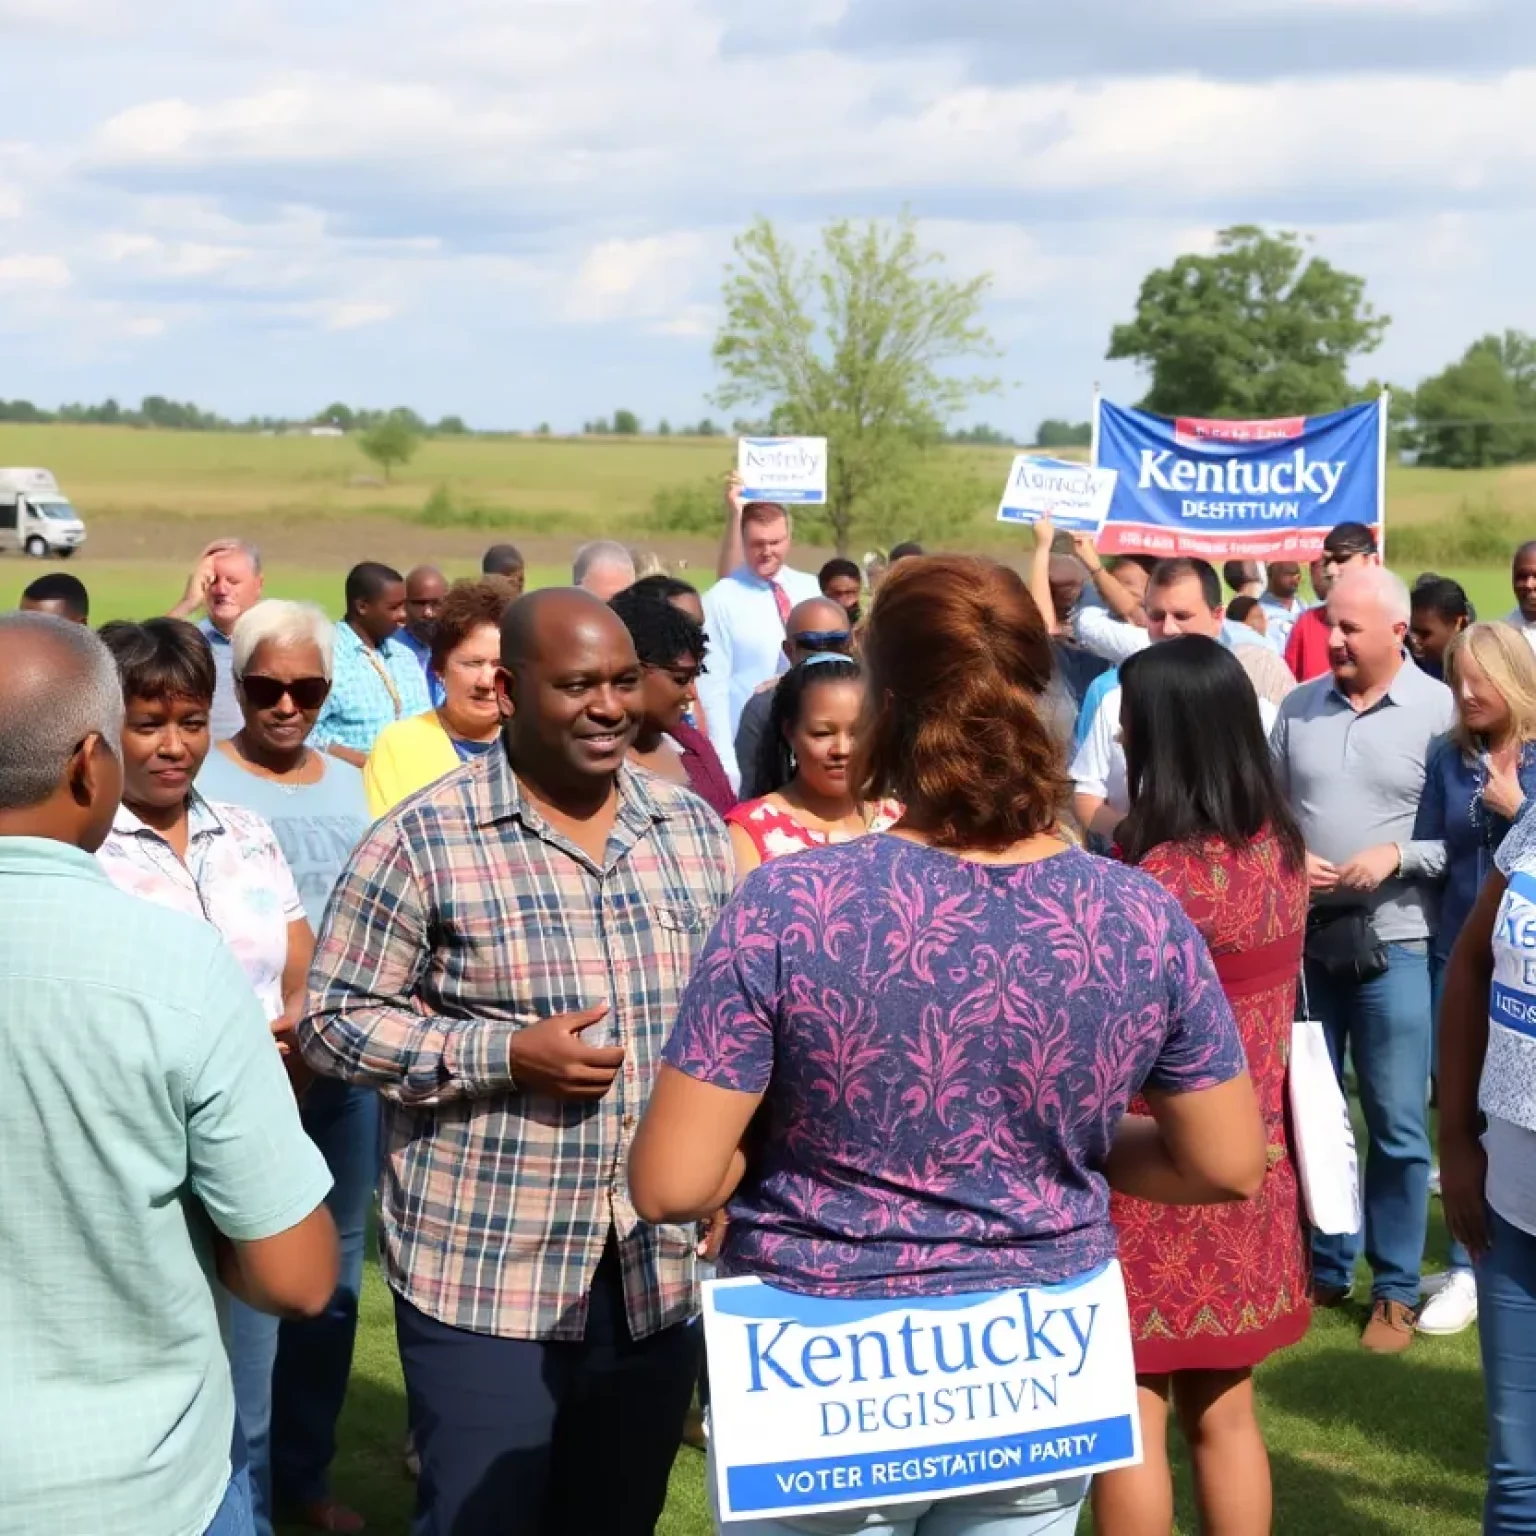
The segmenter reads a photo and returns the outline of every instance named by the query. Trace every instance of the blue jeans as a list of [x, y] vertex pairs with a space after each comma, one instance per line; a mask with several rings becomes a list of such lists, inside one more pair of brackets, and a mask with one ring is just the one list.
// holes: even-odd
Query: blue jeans
[[219, 1507], [203, 1536], [252, 1536], [253, 1530], [250, 1492], [246, 1467], [237, 1463], [237, 1468], [232, 1474]]
[[236, 1460], [242, 1439], [249, 1482], [249, 1503], [255, 1536], [273, 1536], [270, 1443], [272, 1412], [272, 1372], [277, 1353], [279, 1318], [259, 1312], [231, 1296], [229, 1306], [229, 1356], [236, 1406]]
[[356, 1334], [368, 1220], [379, 1173], [379, 1102], [376, 1092], [325, 1078], [313, 1084], [301, 1105], [304, 1127], [327, 1161], [334, 1183], [327, 1200], [337, 1228], [340, 1248], [339, 1286], [319, 1318], [281, 1323], [271, 1395], [273, 1406], [269, 1477], [279, 1503], [297, 1505], [324, 1499], [328, 1493], [328, 1472], [336, 1451], [336, 1427], [346, 1396]]
[[244, 1435], [256, 1536], [272, 1536], [274, 1500], [303, 1504], [327, 1495], [327, 1473], [335, 1452], [335, 1427], [345, 1397], [356, 1330], [368, 1214], [378, 1174], [378, 1098], [374, 1092], [322, 1078], [305, 1095], [301, 1116], [306, 1130], [326, 1158], [334, 1183], [327, 1200], [339, 1233], [341, 1265], [337, 1290], [320, 1318], [283, 1322], [230, 1299], [230, 1359], [240, 1429]]
[[[1447, 959], [1431, 950], [1429, 959], [1432, 1017], [1432, 1056], [1433, 1070], [1438, 1076], [1439, 1048], [1439, 1019]], [[1448, 1251], [1448, 1270], [1470, 1271], [1473, 1267], [1471, 1257], [1466, 1249], [1455, 1237], [1450, 1236]]]
[[[1372, 1300], [1392, 1300], [1416, 1308], [1426, 1230], [1430, 1152], [1426, 1101], [1433, 1028], [1426, 942], [1388, 943], [1388, 970], [1366, 983], [1329, 979], [1315, 965], [1307, 964], [1306, 979], [1311, 1009], [1322, 1026], [1336, 1073], [1341, 1082], [1346, 1049], [1352, 1054], [1368, 1136], [1364, 1165], [1364, 1249], [1373, 1273]], [[1345, 1235], [1312, 1235], [1314, 1278], [1319, 1285], [1349, 1287], [1361, 1246], [1361, 1233]]]
[[1480, 1340], [1484, 1376], [1488, 1434], [1488, 1481], [1484, 1512], [1484, 1536], [1518, 1536], [1536, 1532], [1536, 1239], [1488, 1211], [1489, 1249], [1476, 1263]]

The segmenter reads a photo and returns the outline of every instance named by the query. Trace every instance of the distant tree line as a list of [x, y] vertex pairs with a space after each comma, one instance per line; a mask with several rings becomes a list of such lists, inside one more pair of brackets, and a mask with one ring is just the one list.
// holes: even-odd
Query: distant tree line
[[470, 430], [460, 416], [450, 414], [431, 424], [407, 406], [384, 409], [352, 408], [338, 401], [311, 416], [302, 418], [264, 416], [230, 419], [196, 406], [153, 395], [145, 397], [136, 408], [123, 405], [111, 397], [96, 405], [68, 403], [51, 412], [25, 399], [0, 400], [0, 422], [26, 424], [82, 424], [185, 431], [264, 432], [299, 431], [315, 427], [332, 427], [345, 432], [365, 432], [390, 421], [403, 421], [414, 435], [463, 435]]

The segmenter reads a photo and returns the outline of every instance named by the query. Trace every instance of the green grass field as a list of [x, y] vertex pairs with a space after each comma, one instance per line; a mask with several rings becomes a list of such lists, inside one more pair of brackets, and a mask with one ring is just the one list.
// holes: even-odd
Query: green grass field
[[[1286, 1536], [1474, 1536], [1481, 1526], [1483, 1410], [1475, 1330], [1451, 1339], [1418, 1339], [1406, 1357], [1386, 1359], [1365, 1354], [1356, 1342], [1364, 1313], [1318, 1313], [1307, 1338], [1258, 1372], [1261, 1413], [1274, 1471], [1277, 1531]], [[389, 1297], [374, 1265], [369, 1265], [353, 1376], [334, 1475], [335, 1493], [366, 1515], [373, 1536], [408, 1536], [413, 1489], [400, 1460], [405, 1410]], [[671, 1494], [658, 1536], [706, 1536], [710, 1529], [705, 1498], [703, 1456], [684, 1447], [673, 1470]], [[1194, 1536], [1193, 1506], [1187, 1469], [1179, 1458], [1179, 1533]], [[1443, 1263], [1444, 1236], [1434, 1208], [1430, 1267]], [[601, 1450], [594, 1447], [594, 1471], [600, 1471]], [[1085, 1513], [1080, 1530], [1092, 1528]]]

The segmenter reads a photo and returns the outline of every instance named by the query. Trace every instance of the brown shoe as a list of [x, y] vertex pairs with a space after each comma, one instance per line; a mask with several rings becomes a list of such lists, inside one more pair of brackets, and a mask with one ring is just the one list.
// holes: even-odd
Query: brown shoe
[[1351, 1292], [1349, 1287], [1315, 1283], [1311, 1286], [1311, 1304], [1317, 1308], [1333, 1309], [1345, 1306], [1349, 1300]]
[[1408, 1349], [1413, 1340], [1416, 1317], [1414, 1310], [1401, 1302], [1379, 1299], [1373, 1303], [1371, 1315], [1360, 1340], [1363, 1349], [1382, 1354], [1398, 1354]]

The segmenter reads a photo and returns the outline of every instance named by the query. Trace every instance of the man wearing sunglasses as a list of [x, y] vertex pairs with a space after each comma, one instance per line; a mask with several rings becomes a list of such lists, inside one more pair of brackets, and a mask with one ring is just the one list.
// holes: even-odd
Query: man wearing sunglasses
[[[791, 668], [813, 654], [831, 653], [850, 654], [852, 634], [847, 612], [840, 604], [823, 596], [801, 602], [789, 612], [783, 651]], [[741, 773], [740, 798], [746, 801], [766, 793], [769, 787], [756, 782], [759, 747], [770, 717], [774, 691], [778, 682], [777, 676], [762, 684], [744, 705], [735, 738], [735, 755]]]

